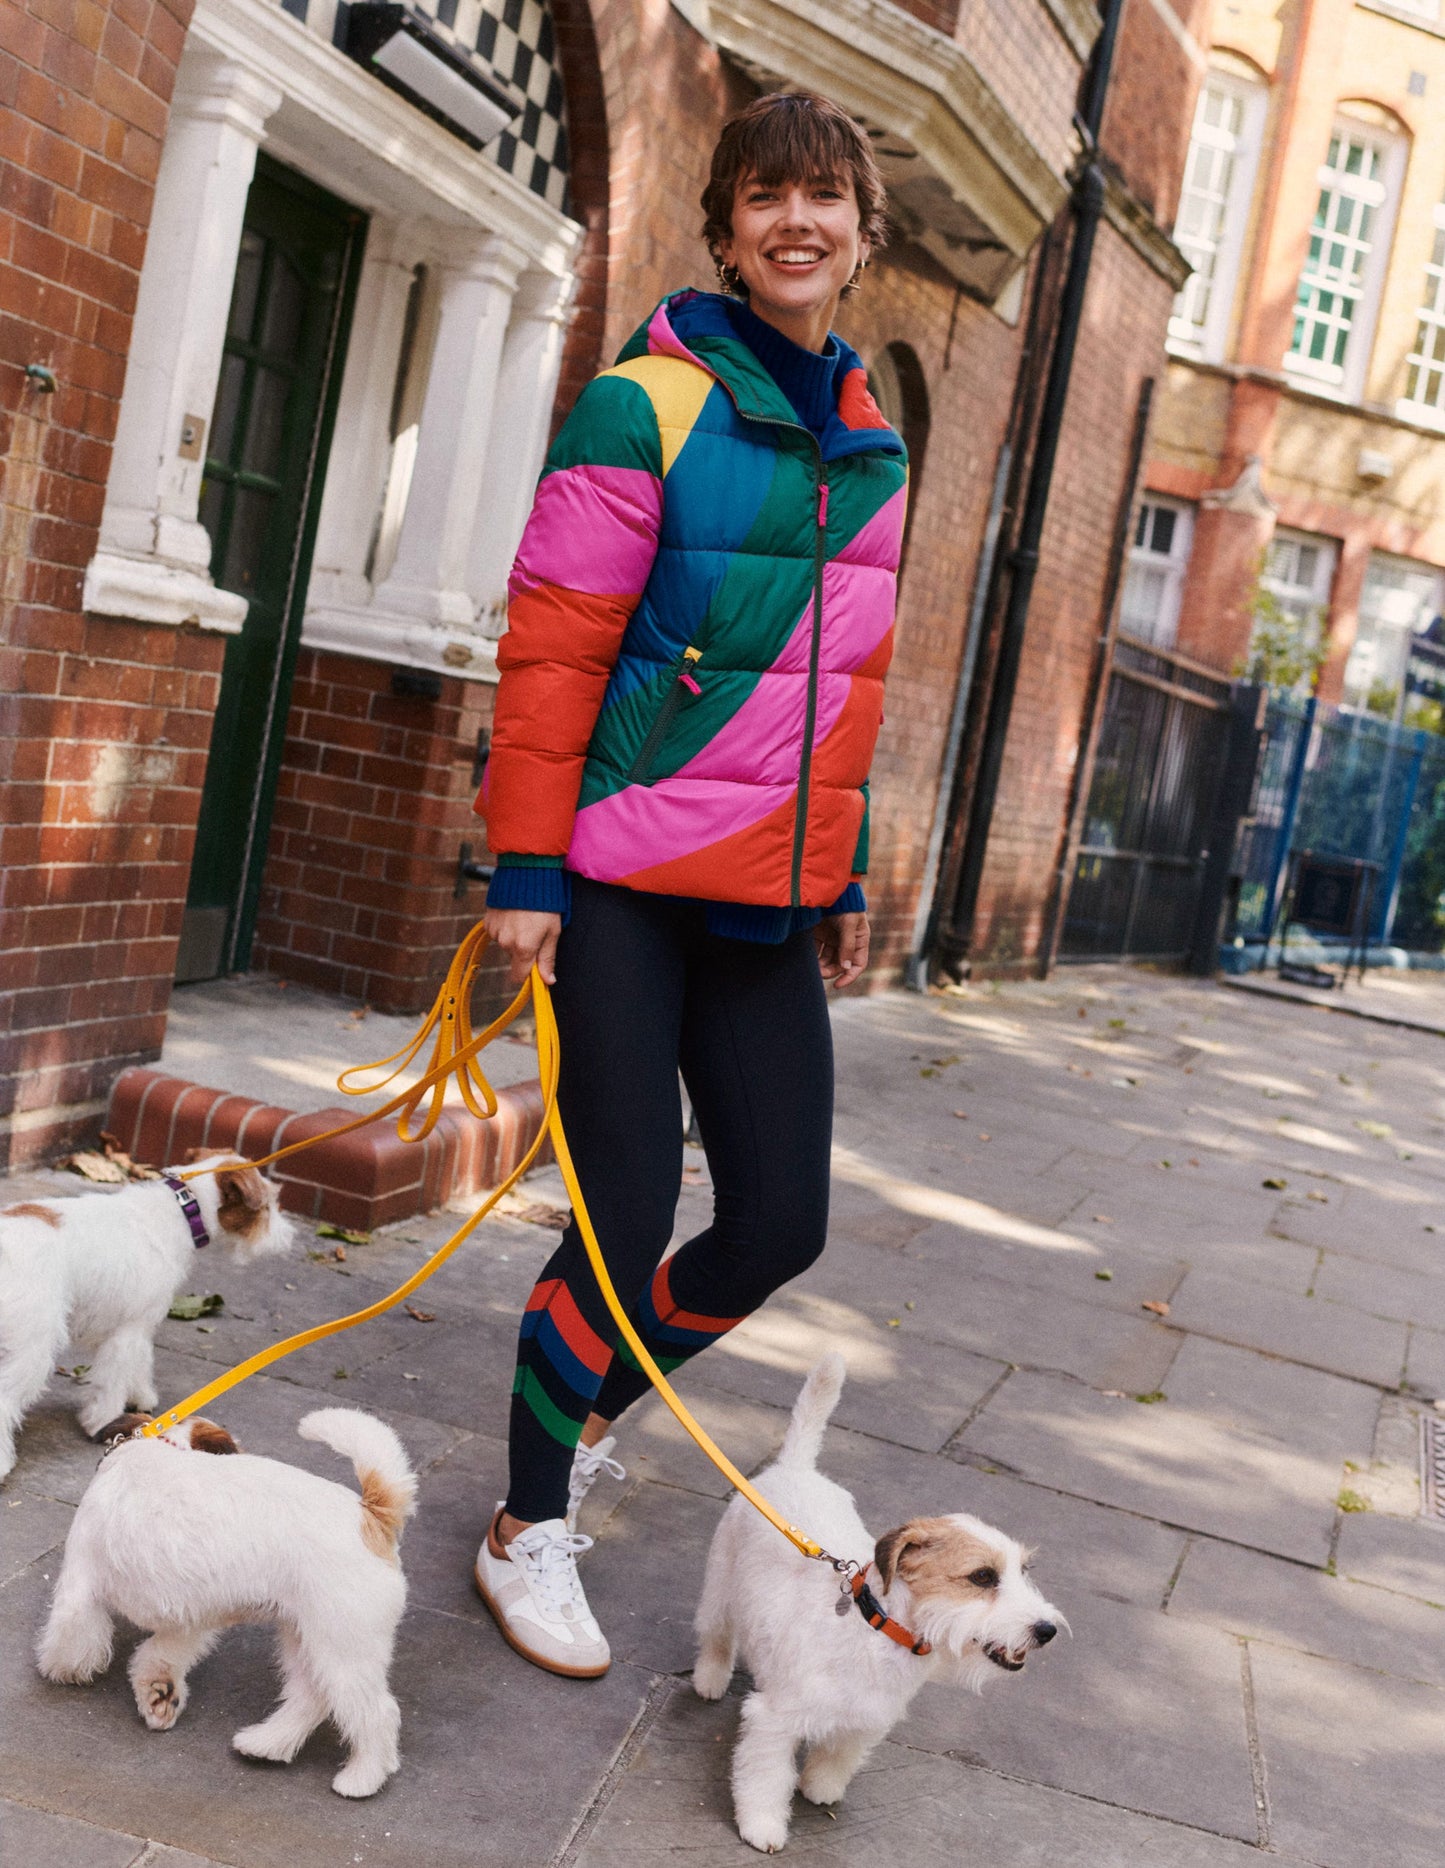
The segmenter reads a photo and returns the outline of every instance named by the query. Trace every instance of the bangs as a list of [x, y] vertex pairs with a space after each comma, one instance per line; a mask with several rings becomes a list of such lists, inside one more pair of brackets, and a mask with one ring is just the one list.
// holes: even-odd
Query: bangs
[[794, 183], [811, 186], [852, 182], [852, 158], [856, 152], [856, 138], [846, 138], [841, 125], [812, 111], [776, 108], [745, 126], [733, 149], [734, 187], [753, 179], [768, 189]]

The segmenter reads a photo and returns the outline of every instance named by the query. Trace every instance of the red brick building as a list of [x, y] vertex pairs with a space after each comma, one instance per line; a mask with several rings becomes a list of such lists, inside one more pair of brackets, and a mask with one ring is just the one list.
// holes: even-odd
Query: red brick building
[[1165, 325], [1185, 268], [1167, 237], [1200, 73], [1203, 1], [1125, 0], [1099, 154], [1104, 199], [1015, 696], [969, 926], [954, 920], [1015, 539], [1073, 234], [1070, 188], [1083, 156], [1074, 115], [1101, 17], [1086, 0], [436, 0], [392, 11], [325, 0], [18, 0], [0, 19], [0, 508], [4, 617], [0, 630], [0, 1159], [34, 1158], [95, 1121], [118, 1070], [157, 1055], [173, 983], [250, 966], [397, 1010], [423, 1004], [483, 895], [458, 872], [463, 843], [484, 854], [470, 802], [486, 743], [506, 573], [549, 431], [578, 389], [665, 289], [710, 280], [695, 204], [719, 121], [756, 88], [800, 83], [828, 91], [866, 121], [888, 174], [898, 230], [843, 321], [914, 454], [915, 480], [895, 664], [875, 774], [872, 894], [882, 979], [896, 978], [934, 930], [984, 964], [1035, 964], [1056, 914], [1098, 642], [1108, 627], [1143, 384], [1161, 373]]

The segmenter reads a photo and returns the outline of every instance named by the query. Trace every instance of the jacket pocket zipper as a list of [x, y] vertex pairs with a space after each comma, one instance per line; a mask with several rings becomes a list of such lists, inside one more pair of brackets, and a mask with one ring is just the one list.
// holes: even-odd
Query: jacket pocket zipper
[[626, 775], [626, 783], [647, 782], [649, 771], [670, 726], [687, 694], [698, 695], [702, 691], [692, 671], [701, 658], [702, 651], [690, 645], [684, 649], [673, 665], [672, 679], [641, 747]]

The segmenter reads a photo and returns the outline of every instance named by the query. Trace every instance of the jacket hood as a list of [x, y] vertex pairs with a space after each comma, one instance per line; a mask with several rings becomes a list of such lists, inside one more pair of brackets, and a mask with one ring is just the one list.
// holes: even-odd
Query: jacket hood
[[[646, 356], [673, 356], [701, 367], [722, 384], [744, 416], [798, 426], [798, 418], [783, 391], [740, 333], [740, 301], [725, 295], [685, 289], [666, 296], [620, 350], [616, 361], [621, 364]], [[835, 367], [836, 408], [819, 437], [824, 460], [872, 451], [902, 457], [907, 453], [901, 438], [888, 424], [868, 389], [866, 371], [857, 353], [833, 332], [829, 334], [838, 352]]]

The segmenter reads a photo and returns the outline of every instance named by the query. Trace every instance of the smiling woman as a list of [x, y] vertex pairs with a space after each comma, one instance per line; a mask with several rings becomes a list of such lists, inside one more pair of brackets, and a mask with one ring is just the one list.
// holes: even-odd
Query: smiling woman
[[[829, 325], [884, 233], [884, 192], [864, 132], [839, 107], [807, 93], [764, 96], [724, 126], [701, 205], [724, 293], [671, 293], [581, 397], [553, 446], [513, 571], [483, 810], [497, 866], [486, 923], [519, 980], [534, 961], [551, 984], [563, 1050], [558, 1103], [607, 1262], [640, 1336], [667, 1371], [715, 1341], [815, 1259], [826, 1238], [833, 1053], [822, 981], [845, 987], [867, 966], [867, 776], [881, 716], [906, 489], [905, 447], [874, 404], [861, 361]], [[510, 1643], [542, 1667], [579, 1678], [604, 1672], [610, 1653], [576, 1577], [575, 1509], [601, 1471], [621, 1476], [609, 1428], [648, 1385], [617, 1339], [573, 1224], [537, 1284], [522, 1324], [510, 1430], [510, 1491], [477, 1555], [476, 1582]], [[681, 1069], [716, 1190], [712, 1224], [665, 1261], [682, 1177]]]

